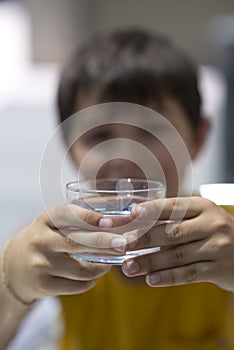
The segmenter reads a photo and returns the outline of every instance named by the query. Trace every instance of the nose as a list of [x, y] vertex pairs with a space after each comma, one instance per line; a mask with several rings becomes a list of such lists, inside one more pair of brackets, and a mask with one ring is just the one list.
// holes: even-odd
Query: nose
[[146, 177], [144, 171], [136, 164], [128, 160], [120, 158], [118, 158], [109, 161], [102, 165], [97, 174], [97, 178], [104, 178], [108, 177], [117, 178], [133, 178], [146, 179]]

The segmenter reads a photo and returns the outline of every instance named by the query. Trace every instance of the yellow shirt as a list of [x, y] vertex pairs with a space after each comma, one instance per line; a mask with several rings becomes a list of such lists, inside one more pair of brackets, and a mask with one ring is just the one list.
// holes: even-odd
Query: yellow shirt
[[151, 288], [146, 285], [133, 284], [120, 277], [116, 270], [112, 269], [110, 273], [100, 278], [95, 288], [83, 294], [72, 296], [64, 296], [60, 297], [63, 309], [63, 315], [65, 323], [65, 333], [61, 349], [66, 350], [154, 350], [207, 350], [222, 349], [229, 350], [234, 349], [234, 313], [231, 306], [232, 295], [211, 284], [205, 283], [163, 288]]

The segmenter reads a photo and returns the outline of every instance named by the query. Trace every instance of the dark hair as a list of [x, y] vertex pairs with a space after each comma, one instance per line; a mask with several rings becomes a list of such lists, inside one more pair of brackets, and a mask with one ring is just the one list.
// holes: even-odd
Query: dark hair
[[108, 34], [100, 34], [84, 44], [77, 50], [62, 74], [58, 92], [58, 102], [60, 123], [62, 122], [80, 108], [77, 104], [79, 94], [85, 92], [89, 92], [96, 86], [100, 98], [98, 103], [105, 102], [131, 102], [144, 105], [152, 101], [160, 102], [164, 96], [172, 97], [177, 100], [185, 111], [192, 126], [195, 130], [199, 124], [200, 118], [201, 98], [198, 90], [196, 69], [187, 56], [171, 43], [168, 39], [161, 35], [138, 29], [127, 29], [114, 31]]

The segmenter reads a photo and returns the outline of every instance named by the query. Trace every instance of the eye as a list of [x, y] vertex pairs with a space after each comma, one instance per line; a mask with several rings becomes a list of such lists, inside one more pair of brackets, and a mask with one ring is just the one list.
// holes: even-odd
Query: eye
[[97, 144], [105, 141], [111, 139], [111, 134], [109, 131], [101, 130], [91, 130], [93, 131], [89, 131], [86, 135], [84, 135], [83, 141], [88, 145], [95, 145]]

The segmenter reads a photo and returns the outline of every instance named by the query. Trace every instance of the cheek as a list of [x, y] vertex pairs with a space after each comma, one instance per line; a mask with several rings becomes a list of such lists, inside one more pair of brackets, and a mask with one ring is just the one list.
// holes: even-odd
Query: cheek
[[87, 155], [89, 150], [85, 147], [84, 146], [77, 143], [78, 144], [73, 145], [71, 149], [71, 155], [74, 162], [77, 168], [79, 169], [85, 165], [85, 169], [88, 165], [88, 163], [93, 163], [93, 160], [92, 160], [88, 162], [86, 161], [87, 159], [88, 158], [90, 159], [90, 154], [87, 158]]
[[[177, 196], [178, 192], [179, 185], [182, 181], [183, 175], [185, 171], [186, 164], [182, 161], [179, 153], [173, 152], [173, 155], [169, 150], [166, 146], [160, 145], [158, 144], [156, 147], [151, 144], [150, 148], [155, 157], [160, 165], [163, 171], [166, 182], [167, 194], [168, 198], [169, 197]], [[163, 179], [158, 178], [159, 181]]]
[[75, 164], [83, 176], [87, 178], [95, 178], [97, 174], [99, 168], [105, 163], [105, 159], [104, 155], [100, 152], [94, 151], [93, 149], [77, 143], [72, 147], [71, 151], [72, 157], [75, 163]]
[[156, 156], [164, 171], [165, 176], [167, 179], [171, 178], [176, 179], [174, 178], [178, 177], [178, 170], [177, 165], [171, 154], [166, 150], [162, 150], [162, 152], [158, 153]]
[[158, 160], [160, 163], [163, 170], [166, 184], [166, 193], [167, 197], [176, 197], [178, 194], [179, 184], [182, 182], [180, 177], [181, 177], [178, 173], [178, 169], [176, 164], [172, 157], [168, 151], [164, 150], [156, 155]]
[[173, 156], [170, 151], [168, 147], [164, 145], [160, 142], [149, 142], [148, 145], [145, 145], [152, 153], [157, 160], [158, 162], [164, 170], [166, 174], [170, 168], [171, 169], [175, 168], [175, 163], [173, 159]]
[[80, 147], [76, 144], [72, 146], [70, 151], [71, 155], [72, 158], [76, 166], [79, 167], [84, 157], [86, 152], [85, 151], [82, 147]]

